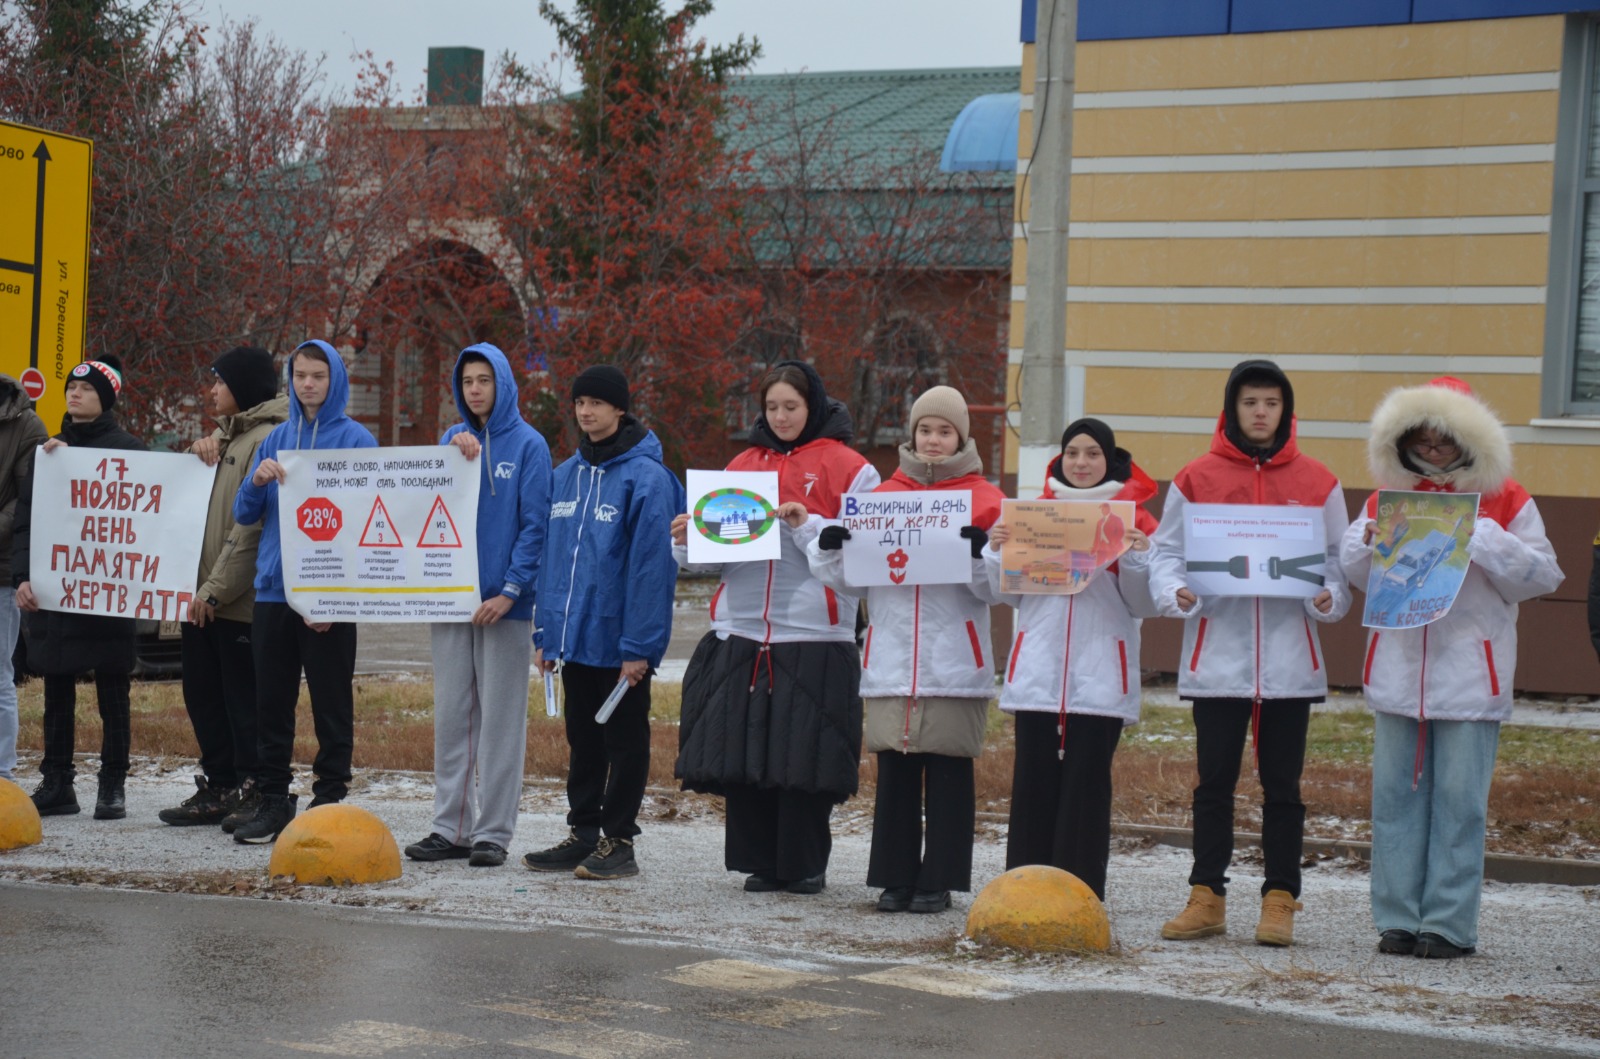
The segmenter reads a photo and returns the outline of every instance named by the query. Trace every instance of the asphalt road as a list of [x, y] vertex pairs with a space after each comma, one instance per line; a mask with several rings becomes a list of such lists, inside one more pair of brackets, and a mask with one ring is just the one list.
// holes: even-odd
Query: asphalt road
[[1284, 1058], [1467, 1059], [1508, 1054], [1505, 1048], [1310, 1021], [1218, 1004], [1099, 991], [1013, 993], [999, 980], [959, 969], [864, 962], [802, 961], [770, 953], [713, 951], [599, 930], [497, 928], [244, 898], [214, 898], [0, 883], [0, 1048], [9, 1059], [162, 1056], [390, 1056], [561, 1055], [591, 1059], [657, 1056], [712, 1057], [1059, 1056]]

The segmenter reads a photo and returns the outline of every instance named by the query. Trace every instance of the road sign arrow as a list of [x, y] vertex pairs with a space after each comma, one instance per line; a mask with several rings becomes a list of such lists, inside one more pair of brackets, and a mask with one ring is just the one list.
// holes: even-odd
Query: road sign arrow
[[41, 140], [33, 155], [37, 162], [36, 204], [34, 226], [32, 313], [29, 355], [29, 365], [36, 368], [39, 363], [39, 344], [41, 317], [41, 301], [44, 271], [42, 262], [43, 256], [46, 183], [46, 167], [52, 157], [45, 141]]

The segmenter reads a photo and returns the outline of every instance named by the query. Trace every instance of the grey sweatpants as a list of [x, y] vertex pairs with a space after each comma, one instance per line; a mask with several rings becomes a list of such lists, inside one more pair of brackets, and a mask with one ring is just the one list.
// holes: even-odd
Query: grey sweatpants
[[435, 814], [432, 830], [453, 843], [490, 842], [508, 849], [516, 826], [524, 772], [531, 654], [532, 620], [501, 620], [492, 626], [477, 626], [467, 623], [440, 623], [431, 625], [435, 697]]

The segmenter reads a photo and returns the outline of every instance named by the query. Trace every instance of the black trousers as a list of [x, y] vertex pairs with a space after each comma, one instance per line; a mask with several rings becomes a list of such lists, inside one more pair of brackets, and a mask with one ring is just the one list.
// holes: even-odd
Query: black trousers
[[631, 838], [641, 833], [637, 821], [648, 777], [651, 749], [649, 716], [651, 676], [647, 675], [627, 691], [606, 723], [597, 725], [595, 716], [620, 679], [620, 669], [565, 663], [561, 672], [564, 696], [565, 733], [569, 744], [568, 825], [580, 831], [597, 828], [608, 838]]
[[259, 783], [262, 794], [286, 796], [291, 782], [297, 706], [302, 670], [309, 690], [318, 748], [313, 764], [315, 796], [342, 800], [350, 783], [354, 733], [353, 710], [353, 680], [357, 641], [356, 624], [335, 622], [326, 632], [316, 633], [286, 603], [256, 602], [251, 635], [257, 687]]
[[835, 799], [831, 793], [730, 784], [726, 788], [725, 866], [728, 870], [763, 876], [785, 882], [796, 882], [823, 874], [827, 867], [832, 843], [829, 820]]
[[250, 624], [217, 618], [201, 628], [187, 622], [182, 624], [182, 684], [185, 706], [199, 744], [201, 769], [212, 787], [237, 788], [245, 779], [256, 777], [259, 768], [255, 670]]
[[[75, 746], [76, 674], [47, 674], [43, 676], [44, 696], [43, 731], [45, 748], [40, 771], [45, 774], [64, 773], [70, 777], [76, 775], [73, 756]], [[131, 675], [127, 672], [108, 672], [96, 670], [94, 674], [98, 710], [102, 723], [100, 772], [104, 775], [125, 775], [128, 769], [131, 738], [130, 719], [130, 699]]]
[[[1252, 702], [1247, 699], [1197, 699], [1193, 701], [1199, 782], [1193, 794], [1194, 862], [1189, 885], [1206, 885], [1221, 897], [1225, 892], [1234, 843], [1234, 795], [1252, 720]], [[1309, 700], [1268, 700], [1261, 705], [1258, 737], [1259, 775], [1264, 795], [1262, 832], [1265, 872], [1261, 893], [1276, 889], [1299, 897], [1305, 807], [1300, 798], [1299, 783], [1303, 767], [1310, 706]]]
[[[905, 754], [893, 751], [877, 752], [877, 789], [867, 885], [880, 888], [912, 887], [923, 891], [970, 891], [975, 819], [974, 765], [971, 758], [925, 753]], [[926, 836], [923, 827], [924, 798], [926, 807]]]
[[1112, 761], [1124, 726], [1121, 718], [1084, 714], [1067, 714], [1063, 759], [1060, 714], [1020, 710], [1015, 716], [1015, 753], [1006, 860], [1007, 869], [1034, 864], [1054, 866], [1074, 875], [1104, 901], [1110, 839], [1112, 799]]

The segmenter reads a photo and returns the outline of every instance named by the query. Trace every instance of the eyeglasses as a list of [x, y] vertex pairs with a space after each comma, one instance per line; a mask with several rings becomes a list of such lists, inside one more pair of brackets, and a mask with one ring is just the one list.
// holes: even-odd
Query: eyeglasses
[[1408, 446], [1409, 450], [1418, 455], [1429, 454], [1440, 454], [1459, 451], [1459, 447], [1456, 442], [1449, 440], [1436, 442], [1416, 441]]

